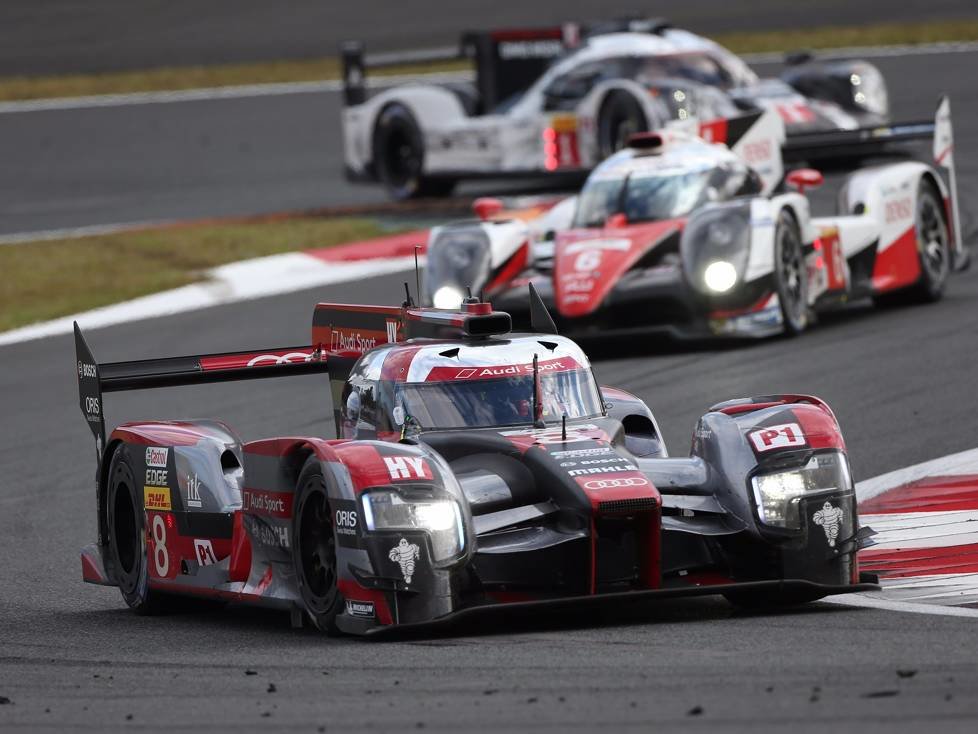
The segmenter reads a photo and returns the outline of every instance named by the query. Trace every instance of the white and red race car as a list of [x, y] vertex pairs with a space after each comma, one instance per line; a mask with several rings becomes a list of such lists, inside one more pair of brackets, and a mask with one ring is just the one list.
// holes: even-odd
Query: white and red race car
[[[909, 160], [861, 169], [849, 174], [839, 194], [837, 215], [813, 218], [804, 189], [822, 183], [822, 173], [809, 168], [783, 173], [780, 148], [784, 133], [780, 118], [771, 111], [699, 126], [699, 135], [676, 130], [634, 136], [630, 145], [594, 169], [578, 196], [563, 200], [537, 222], [475, 220], [433, 229], [430, 236], [424, 296], [437, 307], [457, 305], [469, 287], [524, 321], [526, 282], [533, 282], [562, 330], [579, 336], [663, 332], [679, 337], [759, 337], [804, 331], [816, 312], [857, 298], [938, 300], [951, 268], [968, 262], [960, 240], [954, 188], [950, 104], [943, 99], [936, 114], [934, 152], [937, 167]], [[481, 200], [479, 207], [484, 214], [493, 207]], [[938, 169], [948, 170], [947, 184]]]
[[[461, 55], [475, 59], [476, 83], [413, 83], [389, 88], [369, 98], [366, 91], [367, 60], [361, 43], [346, 44], [343, 49], [345, 98], [342, 122], [346, 173], [350, 179], [382, 182], [394, 198], [448, 194], [460, 178], [585, 173], [625, 144], [633, 133], [662, 128], [670, 121], [705, 120], [742, 115], [745, 110], [774, 109], [784, 121], [790, 141], [786, 150], [797, 159], [874, 152], [885, 141], [931, 134], [928, 124], [888, 126], [889, 106], [885, 81], [876, 67], [864, 61], [818, 61], [807, 57], [798, 59], [777, 79], [760, 79], [742, 60], [715, 42], [658, 20], [617, 22], [589, 28], [571, 24], [556, 28], [501, 30], [464, 34]], [[837, 135], [826, 141], [819, 134], [828, 131], [850, 131], [844, 150]], [[401, 60], [393, 57], [369, 64], [376, 67]]]

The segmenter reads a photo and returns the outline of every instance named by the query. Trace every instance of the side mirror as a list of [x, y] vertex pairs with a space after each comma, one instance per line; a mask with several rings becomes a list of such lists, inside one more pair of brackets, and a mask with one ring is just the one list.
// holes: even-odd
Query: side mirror
[[624, 213], [618, 212], [608, 216], [603, 226], [608, 229], [612, 229], [625, 227], [628, 223], [627, 217]]
[[804, 193], [805, 188], [816, 188], [820, 186], [824, 183], [824, 176], [820, 171], [808, 168], [803, 168], [790, 171], [785, 178], [787, 184], [796, 189], [800, 193]]
[[496, 198], [488, 197], [480, 197], [474, 201], [472, 207], [474, 212], [481, 220], [485, 221], [497, 215], [503, 210], [504, 206], [502, 201]]

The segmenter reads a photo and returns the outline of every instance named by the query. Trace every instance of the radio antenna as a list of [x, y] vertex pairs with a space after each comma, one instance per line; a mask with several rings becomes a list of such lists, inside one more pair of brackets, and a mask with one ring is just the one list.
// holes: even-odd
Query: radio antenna
[[419, 245], [415, 245], [414, 250], [415, 271], [416, 279], [416, 288], [418, 295], [420, 301], [421, 298], [420, 276], [419, 261], [419, 251], [422, 247]]
[[406, 299], [404, 305], [406, 307], [413, 307], [414, 305], [410, 291], [408, 282], [405, 280], [404, 285], [406, 295]]

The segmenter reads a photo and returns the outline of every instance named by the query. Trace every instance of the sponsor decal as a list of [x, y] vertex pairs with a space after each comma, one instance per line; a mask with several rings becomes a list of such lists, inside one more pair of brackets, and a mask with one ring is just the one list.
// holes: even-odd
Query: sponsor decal
[[556, 451], [551, 453], [551, 456], [557, 459], [570, 458], [593, 457], [591, 456], [606, 454], [610, 453], [609, 449], [602, 447], [600, 448], [594, 448], [571, 450]]
[[[504, 377], [517, 377], [533, 374], [533, 366], [532, 362], [524, 364], [502, 365], [471, 368], [447, 367], [435, 367], [428, 373], [427, 381], [488, 379]], [[542, 361], [538, 361], [538, 370], [541, 374], [575, 370], [580, 367], [574, 359], [566, 357]]]
[[335, 513], [336, 534], [347, 535], [356, 535], [358, 524], [358, 514], [356, 510], [337, 510]]
[[172, 511], [170, 491], [168, 487], [144, 486], [144, 507], [146, 510], [167, 511]]
[[250, 515], [244, 515], [244, 519], [249, 533], [257, 542], [266, 547], [286, 549], [287, 550], [291, 547], [288, 528], [284, 526], [270, 524], [263, 520], [254, 517]]
[[885, 222], [890, 223], [913, 218], [913, 208], [910, 196], [885, 202]]
[[590, 490], [597, 490], [621, 488], [649, 486], [649, 482], [643, 477], [619, 477], [621, 478], [597, 479], [589, 480], [583, 484], [584, 488]]
[[84, 378], [96, 378], [96, 366], [93, 364], [88, 364], [78, 361], [78, 376]]
[[282, 354], [265, 354], [259, 355], [251, 359], [247, 363], [247, 367], [278, 365], [311, 361], [313, 357], [313, 353], [297, 352], [289, 352]]
[[289, 493], [284, 493], [250, 489], [244, 489], [242, 495], [242, 511], [283, 518], [290, 518], [292, 513], [293, 494]]
[[393, 480], [408, 479], [432, 479], [433, 475], [425, 460], [421, 457], [405, 456], [385, 457], [383, 459], [390, 477]]
[[349, 616], [364, 618], [375, 618], [374, 602], [366, 601], [346, 600], [346, 611]]
[[145, 462], [148, 467], [166, 468], [169, 448], [147, 447], [145, 453]]
[[807, 444], [800, 426], [796, 422], [776, 425], [753, 431], [749, 434], [749, 438], [756, 451], [763, 452], [775, 449], [802, 446]]
[[365, 336], [359, 331], [353, 331], [347, 332], [339, 329], [333, 328], [331, 332], [331, 341], [330, 350], [336, 352], [363, 352], [373, 348], [378, 345], [378, 340], [376, 336]]
[[217, 561], [211, 541], [206, 539], [193, 539], [195, 555], [199, 564], [203, 566], [211, 565], [217, 563]]
[[163, 486], [168, 484], [168, 471], [165, 469], [146, 469], [145, 484], [157, 486]]
[[611, 465], [596, 466], [578, 469], [571, 469], [567, 471], [568, 475], [573, 477], [608, 473], [632, 471], [637, 471], [637, 466], [627, 463], [626, 459], [616, 459], [615, 461], [623, 462], [619, 466]]
[[844, 512], [842, 508], [833, 506], [830, 502], [826, 501], [823, 505], [821, 509], [814, 513], [812, 519], [815, 524], [821, 526], [825, 533], [829, 547], [835, 547], [841, 525], [844, 519]]
[[100, 404], [98, 398], [90, 397], [85, 397], [85, 409], [87, 414], [93, 416], [100, 416]]
[[186, 498], [186, 503], [188, 507], [200, 508], [202, 505], [200, 493], [201, 482], [196, 474], [187, 475], [185, 483], [187, 500]]
[[415, 562], [420, 559], [420, 549], [418, 545], [413, 543], [409, 543], [407, 539], [401, 538], [396, 546], [390, 549], [388, 556], [390, 560], [398, 564], [406, 585], [410, 585], [414, 574], [416, 566]]
[[501, 60], [517, 59], [554, 58], [561, 55], [565, 50], [561, 40], [549, 40], [503, 41], [497, 45], [497, 52]]

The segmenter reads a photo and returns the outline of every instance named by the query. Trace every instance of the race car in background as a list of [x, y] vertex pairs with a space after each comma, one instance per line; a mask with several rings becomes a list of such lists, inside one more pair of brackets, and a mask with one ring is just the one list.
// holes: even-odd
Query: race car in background
[[[366, 87], [367, 60], [360, 42], [346, 43], [342, 50], [345, 89], [342, 127], [346, 173], [351, 180], [380, 181], [394, 199], [448, 194], [461, 178], [584, 173], [622, 147], [633, 133], [662, 128], [672, 120], [731, 118], [747, 110], [774, 109], [784, 120], [789, 136], [787, 152], [797, 160], [875, 153], [888, 141], [930, 135], [928, 123], [888, 126], [889, 106], [885, 81], [877, 68], [864, 60], [821, 61], [798, 55], [779, 79], [761, 79], [739, 58], [712, 41], [658, 20], [630, 20], [586, 26], [569, 24], [559, 28], [501, 30], [463, 34], [460, 51], [449, 51], [447, 58], [470, 57], [476, 62], [475, 86], [463, 82], [404, 84], [368, 97]], [[370, 65], [375, 67], [419, 58], [387, 54]], [[819, 132], [849, 130], [844, 147], [837, 136], [825, 141]]]
[[[940, 299], [951, 268], [967, 265], [967, 253], [960, 242], [954, 174], [949, 100], [940, 101], [935, 126], [934, 157], [949, 173], [947, 184], [934, 166], [910, 160], [862, 169], [850, 174], [839, 191], [837, 216], [812, 217], [804, 189], [819, 185], [823, 175], [812, 169], [793, 170], [782, 181], [781, 143], [784, 129], [772, 111], [701, 125], [697, 135], [675, 130], [633, 136], [628, 147], [601, 163], [591, 174], [578, 196], [562, 201], [533, 227], [518, 221], [468, 221], [434, 229], [430, 236], [424, 292], [427, 301], [443, 307], [458, 305], [468, 288], [479, 291], [522, 323], [527, 319], [526, 283], [534, 283], [562, 330], [579, 336], [663, 332], [680, 338], [757, 337], [803, 332], [816, 312], [867, 296], [879, 302]], [[491, 201], [478, 203], [484, 214], [492, 211]], [[536, 242], [544, 229], [554, 240]]]
[[[96, 441], [97, 542], [81, 552], [85, 581], [119, 587], [126, 603], [140, 615], [163, 611], [172, 596], [239, 602], [292, 611], [293, 624], [308, 622], [325, 631], [364, 634], [454, 619], [488, 607], [615, 603], [630, 599], [719, 594], [740, 605], [782, 605], [878, 587], [861, 581], [856, 555], [872, 533], [860, 527], [844, 440], [831, 409], [816, 397], [780, 395], [728, 401], [711, 407], [696, 427], [690, 456], [670, 458], [655, 419], [645, 402], [621, 390], [599, 386], [581, 347], [554, 332], [553, 323], [534, 294], [534, 333], [510, 334], [510, 316], [473, 299], [455, 310], [319, 304], [314, 313], [310, 346], [99, 364], [75, 325], [79, 404]], [[320, 398], [332, 392], [338, 440], [313, 435], [243, 441], [229, 426], [213, 420], [152, 420], [121, 424], [106, 438], [104, 392], [318, 373], [323, 375]]]

